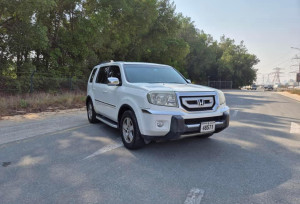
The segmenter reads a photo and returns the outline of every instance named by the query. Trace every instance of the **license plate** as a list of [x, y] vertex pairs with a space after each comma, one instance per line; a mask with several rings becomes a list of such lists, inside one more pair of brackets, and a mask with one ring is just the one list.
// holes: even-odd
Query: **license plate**
[[209, 122], [203, 122], [201, 123], [200, 132], [203, 133], [210, 132], [214, 132], [215, 130], [215, 122], [213, 121]]

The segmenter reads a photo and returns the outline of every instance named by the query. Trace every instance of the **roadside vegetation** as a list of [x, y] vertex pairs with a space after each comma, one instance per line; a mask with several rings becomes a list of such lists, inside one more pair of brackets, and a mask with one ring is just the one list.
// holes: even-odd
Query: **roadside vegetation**
[[294, 89], [292, 90], [287, 90], [289, 93], [294, 94], [300, 95], [300, 90], [298, 89]]
[[[119, 61], [138, 61], [168, 64], [176, 68], [194, 83], [207, 84], [207, 81], [232, 81], [233, 88], [251, 84], [256, 77], [256, 71], [253, 66], [260, 61], [255, 55], [248, 53], [247, 49], [243, 42], [236, 43], [233, 39], [223, 36], [218, 40], [196, 27], [190, 18], [175, 12], [175, 4], [168, 0], [151, 0], [147, 1], [133, 0], [50, 0], [46, 1], [18, 0], [0, 0], [0, 115], [8, 115], [25, 112], [36, 112], [46, 110], [50, 107], [63, 108], [83, 107], [87, 79], [93, 67], [101, 62], [112, 60]], [[70, 91], [66, 94], [64, 90]]]
[[63, 93], [41, 93], [25, 94], [5, 96], [2, 95], [0, 98], [0, 117], [4, 116], [29, 113], [35, 112], [48, 111], [52, 111], [65, 109], [76, 108], [81, 108], [85, 106], [85, 97], [86, 97], [84, 92], [65, 92]]
[[[70, 86], [72, 80], [79, 80], [86, 82], [91, 69], [100, 62], [112, 60], [118, 61], [133, 61], [154, 62], [172, 65], [195, 83], [207, 84], [208, 80], [215, 80], [232, 81], [234, 88], [250, 84], [256, 79], [256, 70], [252, 67], [259, 62], [256, 56], [249, 53], [243, 42], [236, 43], [233, 39], [223, 36], [218, 40], [196, 27], [191, 19], [175, 12], [175, 4], [168, 0], [150, 0], [146, 1], [134, 0], [50, 0], [46, 1], [18, 0], [0, 0], [0, 92], [17, 93], [28, 93], [32, 84], [35, 91], [50, 91], [57, 90], [64, 86]], [[79, 87], [82, 91], [86, 83], [80, 83]]]

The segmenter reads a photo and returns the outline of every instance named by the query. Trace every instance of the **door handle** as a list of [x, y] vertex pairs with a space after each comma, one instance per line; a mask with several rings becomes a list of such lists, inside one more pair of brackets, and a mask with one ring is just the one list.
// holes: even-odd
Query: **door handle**
[[108, 93], [108, 91], [104, 90], [103, 93]]

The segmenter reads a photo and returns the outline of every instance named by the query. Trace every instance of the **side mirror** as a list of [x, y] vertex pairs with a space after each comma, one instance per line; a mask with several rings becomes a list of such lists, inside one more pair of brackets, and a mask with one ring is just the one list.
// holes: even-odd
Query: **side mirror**
[[187, 79], [188, 84], [189, 83], [192, 83], [190, 79]]
[[108, 80], [108, 86], [118, 86], [120, 83], [118, 78], [114, 77], [109, 77]]

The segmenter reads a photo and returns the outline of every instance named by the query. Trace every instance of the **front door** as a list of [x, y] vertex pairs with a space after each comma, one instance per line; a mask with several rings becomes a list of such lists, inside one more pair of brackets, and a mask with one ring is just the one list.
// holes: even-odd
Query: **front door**
[[118, 66], [108, 66], [106, 67], [100, 67], [98, 73], [95, 83], [93, 87], [95, 99], [95, 106], [96, 112], [106, 117], [115, 121], [117, 120], [117, 113], [118, 115], [117, 106], [118, 94], [119, 86], [108, 86], [108, 78], [111, 77], [115, 77], [119, 79], [121, 85], [121, 82], [122, 84], [120, 70]]
[[114, 77], [119, 79], [120, 85], [120, 86], [108, 86], [108, 84], [105, 88], [104, 94], [103, 101], [104, 102], [106, 107], [102, 110], [104, 110], [104, 115], [109, 116], [109, 118], [115, 121], [117, 121], [118, 109], [117, 109], [119, 97], [120, 93], [119, 95], [118, 93], [121, 87], [122, 82], [121, 77], [120, 69], [119, 67], [114, 65], [115, 66], [110, 66], [108, 71], [107, 74], [107, 78], [110, 77]]

